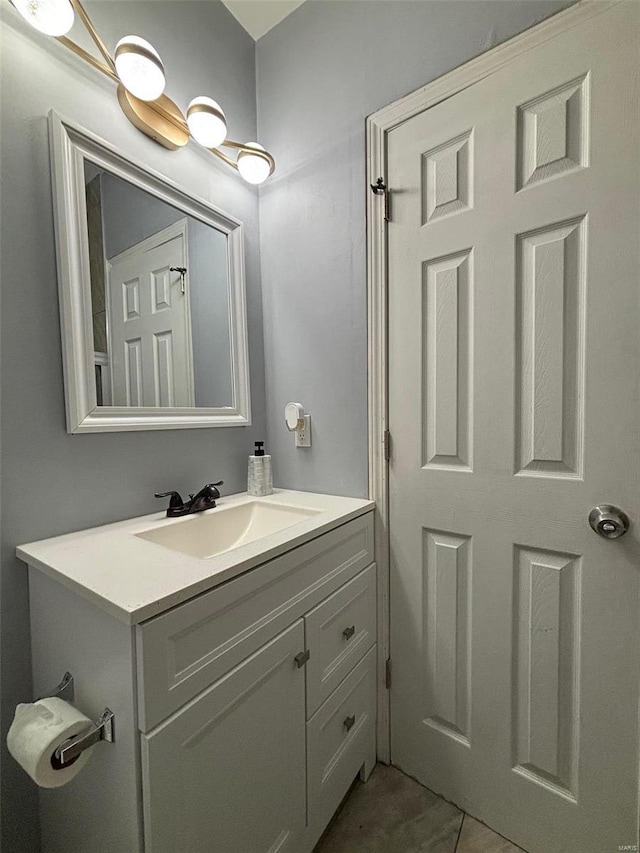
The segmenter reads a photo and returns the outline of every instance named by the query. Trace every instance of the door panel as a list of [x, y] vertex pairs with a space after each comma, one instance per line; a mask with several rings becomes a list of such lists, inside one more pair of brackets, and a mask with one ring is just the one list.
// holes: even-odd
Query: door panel
[[585, 335], [583, 307], [585, 292], [586, 266], [584, 262], [587, 234], [586, 215], [568, 222], [558, 223], [525, 235], [518, 235], [516, 249], [516, 422], [515, 426], [516, 474], [548, 476], [583, 476], [584, 374], [584, 355]]
[[[388, 142], [389, 182], [394, 197], [389, 233], [389, 420], [394, 447], [390, 465], [391, 643], [394, 677], [391, 701], [392, 761], [533, 853], [597, 853], [638, 842], [638, 618], [640, 547], [640, 401], [638, 367], [640, 363], [640, 209], [637, 4], [621, 3], [526, 53], [488, 77], [391, 131]], [[592, 506], [609, 501], [632, 516], [632, 528], [623, 539], [607, 540], [595, 535], [587, 521]]]

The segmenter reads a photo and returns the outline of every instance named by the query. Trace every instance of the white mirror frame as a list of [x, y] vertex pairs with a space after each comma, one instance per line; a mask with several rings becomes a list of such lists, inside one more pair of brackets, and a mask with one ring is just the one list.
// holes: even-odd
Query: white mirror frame
[[[244, 259], [244, 228], [241, 221], [207, 202], [184, 192], [171, 181], [130, 158], [110, 144], [51, 111], [49, 115], [59, 298], [68, 433], [244, 426], [251, 424]], [[84, 169], [84, 160], [91, 161], [227, 235], [230, 329], [233, 406], [218, 408], [170, 408], [97, 406], [95, 380], [94, 353]]]

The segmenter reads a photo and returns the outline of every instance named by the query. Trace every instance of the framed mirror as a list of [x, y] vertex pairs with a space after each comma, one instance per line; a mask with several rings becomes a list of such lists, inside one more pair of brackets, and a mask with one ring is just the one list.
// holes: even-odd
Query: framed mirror
[[50, 121], [59, 290], [67, 420], [69, 433], [249, 425], [250, 407], [243, 226], [239, 219], [185, 192], [166, 179], [125, 157], [120, 151], [51, 112]]

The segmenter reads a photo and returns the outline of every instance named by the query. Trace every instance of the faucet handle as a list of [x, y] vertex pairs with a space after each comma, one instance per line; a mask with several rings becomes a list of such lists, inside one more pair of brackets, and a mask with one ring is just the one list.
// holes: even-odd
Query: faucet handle
[[217, 487], [223, 485], [225, 481], [220, 481], [216, 483], [210, 483], [206, 485], [202, 491], [206, 490], [210, 492], [212, 498], [217, 499], [221, 496], [219, 491]]
[[169, 509], [181, 509], [185, 506], [181, 496], [179, 492], [175, 491], [169, 491], [164, 493], [155, 493], [155, 498], [163, 498], [170, 497]]

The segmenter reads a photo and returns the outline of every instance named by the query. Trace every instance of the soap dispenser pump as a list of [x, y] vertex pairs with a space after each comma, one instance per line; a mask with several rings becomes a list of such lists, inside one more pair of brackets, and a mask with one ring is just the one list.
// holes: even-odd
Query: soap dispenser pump
[[260, 497], [269, 495], [273, 493], [273, 481], [272, 476], [271, 455], [265, 455], [263, 440], [255, 442], [255, 450], [254, 455], [249, 456], [248, 473], [248, 485], [247, 490], [249, 495]]

